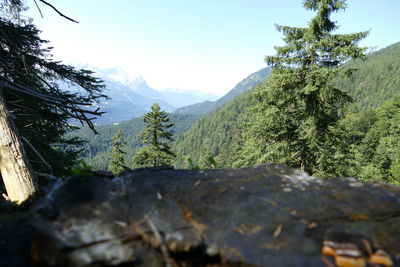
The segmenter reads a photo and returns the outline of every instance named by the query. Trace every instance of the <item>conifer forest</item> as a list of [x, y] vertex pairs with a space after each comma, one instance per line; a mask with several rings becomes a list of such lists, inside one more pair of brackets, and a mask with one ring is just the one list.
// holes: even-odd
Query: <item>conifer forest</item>
[[178, 0], [120, 1], [99, 0], [0, 0], [0, 267], [95, 266], [182, 267], [269, 267], [351, 267], [400, 266], [400, 41], [398, 37], [400, 1], [324, 0], [237, 1], [227, 0], [184, 1]]
[[[127, 170], [146, 167], [171, 166], [177, 169], [199, 169], [248, 167], [268, 163], [278, 163], [300, 170], [319, 178], [352, 177], [369, 182], [382, 182], [400, 185], [400, 147], [399, 136], [400, 114], [400, 42], [378, 50], [371, 50], [358, 44], [368, 37], [369, 30], [337, 34], [341, 22], [331, 18], [336, 12], [346, 12], [347, 1], [303, 0], [303, 8], [313, 14], [306, 27], [275, 25], [284, 43], [276, 47], [274, 54], [266, 56], [264, 68], [248, 76], [224, 96], [214, 101], [207, 101], [173, 110], [165, 111], [162, 104], [157, 101], [147, 107], [147, 113], [124, 121], [106, 125], [97, 123], [96, 119], [105, 114], [100, 105], [113, 100], [107, 93], [107, 84], [91, 70], [81, 69], [51, 59], [52, 47], [39, 36], [40, 31], [22, 13], [28, 4], [18, 0], [2, 0], [1, 5], [1, 39], [0, 90], [2, 154], [10, 153], [8, 142], [16, 144], [13, 148], [18, 155], [20, 170], [16, 170], [13, 162], [1, 156], [3, 188], [16, 201], [24, 201], [40, 187], [40, 181], [33, 177], [40, 173], [65, 178], [80, 170], [110, 171], [117, 176]], [[68, 23], [77, 22], [46, 1], [41, 1]], [[18, 176], [24, 176], [23, 181], [15, 185]]]

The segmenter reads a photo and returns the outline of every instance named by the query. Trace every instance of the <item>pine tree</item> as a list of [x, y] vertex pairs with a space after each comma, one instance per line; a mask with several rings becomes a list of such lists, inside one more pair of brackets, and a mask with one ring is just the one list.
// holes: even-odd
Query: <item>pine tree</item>
[[175, 156], [171, 149], [169, 143], [174, 141], [172, 132], [168, 131], [174, 124], [169, 122], [169, 118], [166, 112], [162, 111], [157, 103], [156, 103], [151, 106], [151, 111], [144, 115], [143, 120], [147, 125], [144, 131], [140, 134], [138, 136], [143, 144], [147, 144], [147, 146], [143, 146], [137, 153], [133, 159], [134, 163], [138, 166], [167, 166], [171, 164]]
[[124, 161], [124, 156], [126, 152], [122, 150], [122, 147], [126, 145], [126, 143], [123, 135], [121, 131], [121, 129], [119, 129], [116, 134], [112, 139], [113, 139], [111, 143], [112, 147], [112, 151], [109, 155], [110, 159], [108, 170], [112, 172], [113, 174], [117, 176], [121, 174], [125, 169], [126, 168], [124, 165], [125, 159]]
[[[18, 19], [19, 8], [14, 9], [17, 19], [0, 18], [0, 126], [1, 133], [0, 142], [0, 170], [10, 201], [23, 202], [35, 193], [36, 189], [35, 175], [34, 171], [40, 171], [53, 172], [57, 175], [66, 171], [76, 159], [78, 151], [68, 149], [69, 145], [80, 143], [77, 139], [65, 140], [63, 137], [65, 133], [75, 128], [71, 123], [72, 118], [87, 124], [94, 131], [93, 119], [102, 112], [86, 108], [106, 96], [102, 94], [103, 85], [101, 80], [91, 76], [92, 72], [84, 70], [77, 70], [72, 67], [52, 60], [50, 52], [51, 48], [47, 46], [48, 42], [39, 38], [39, 30], [33, 25], [22, 22]], [[1, 11], [7, 13], [7, 9], [11, 4], [22, 8], [22, 1], [6, 0], [0, 6]], [[33, 171], [30, 166], [33, 162]]]
[[338, 109], [351, 100], [348, 94], [332, 85], [333, 79], [342, 75], [350, 75], [353, 70], [346, 70], [341, 67], [348, 59], [363, 58], [365, 49], [357, 46], [358, 42], [367, 36], [368, 32], [362, 32], [351, 34], [332, 34], [338, 27], [330, 18], [330, 14], [346, 9], [345, 0], [306, 0], [303, 4], [306, 9], [317, 13], [310, 23], [308, 28], [291, 27], [276, 25], [277, 30], [283, 33], [286, 46], [276, 47], [276, 55], [267, 57], [266, 62], [273, 67], [272, 74], [264, 85], [257, 88], [253, 94], [256, 104], [251, 110], [251, 119], [248, 125], [249, 130], [245, 135], [246, 141], [241, 164], [248, 165], [266, 162], [284, 163], [292, 167], [296, 167], [315, 175], [326, 175], [324, 170], [329, 169], [328, 162], [328, 157], [332, 154], [331, 147], [327, 146], [328, 140], [331, 136], [331, 130], [339, 118]]

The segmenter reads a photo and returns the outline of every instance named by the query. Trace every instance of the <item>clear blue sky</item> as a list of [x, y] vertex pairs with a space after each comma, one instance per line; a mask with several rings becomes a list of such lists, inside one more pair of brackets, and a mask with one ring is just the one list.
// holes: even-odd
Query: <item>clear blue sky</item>
[[[80, 22], [75, 24], [60, 17], [48, 7], [40, 5], [45, 18], [41, 18], [32, 0], [27, 0], [30, 8], [26, 15], [34, 18], [34, 22], [42, 31], [42, 37], [52, 42], [54, 58], [69, 63], [73, 62], [86, 63], [101, 67], [121, 67], [134, 77], [141, 74], [154, 89], [162, 89], [175, 87], [215, 93], [222, 95], [234, 87], [237, 83], [248, 75], [266, 66], [264, 56], [274, 54], [274, 46], [283, 44], [281, 40], [282, 35], [275, 30], [274, 23], [291, 26], [306, 26], [315, 13], [304, 10], [301, 0], [130, 0], [84, 0], [50, 1], [62, 12]], [[371, 29], [371, 33], [360, 45], [379, 49], [400, 41], [400, 0], [349, 0], [347, 10], [333, 16], [340, 26], [340, 33], [358, 32]]]

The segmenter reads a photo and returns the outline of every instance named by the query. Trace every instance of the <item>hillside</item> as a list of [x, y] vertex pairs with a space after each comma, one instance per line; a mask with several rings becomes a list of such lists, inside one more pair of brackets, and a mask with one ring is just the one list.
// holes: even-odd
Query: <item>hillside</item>
[[[196, 164], [203, 165], [207, 156], [214, 156], [220, 167], [231, 167], [236, 158], [241, 146], [241, 123], [247, 120], [246, 109], [251, 106], [248, 91], [255, 82], [265, 79], [270, 71], [268, 67], [247, 77], [226, 95], [217, 101], [203, 103], [178, 109], [177, 112], [189, 111], [196, 114], [171, 113], [171, 120], [176, 123], [175, 134], [176, 141], [174, 146], [177, 156], [175, 167], [188, 167], [187, 157], [191, 158]], [[392, 98], [400, 92], [400, 43], [398, 43], [369, 55], [366, 61], [358, 62], [349, 62], [346, 67], [359, 69], [352, 77], [337, 81], [337, 85], [349, 92], [355, 101], [352, 105], [361, 108], [373, 108], [379, 106], [387, 100]], [[140, 119], [134, 119], [115, 126], [103, 126], [98, 128], [102, 135], [93, 136], [86, 128], [75, 133], [81, 137], [90, 141], [85, 148], [86, 152], [85, 160], [97, 169], [105, 169], [108, 163], [107, 150], [111, 138], [120, 127], [128, 142], [126, 149], [128, 166], [139, 145], [136, 135], [143, 130], [144, 126]], [[201, 115], [215, 108], [216, 109], [200, 119]], [[386, 91], [384, 84], [388, 87]]]
[[[145, 126], [141, 118], [135, 118], [128, 121], [125, 121], [117, 125], [111, 125], [97, 126], [96, 129], [100, 134], [96, 135], [87, 127], [82, 128], [70, 134], [70, 136], [77, 136], [88, 141], [83, 147], [84, 152], [82, 156], [86, 163], [98, 170], [107, 170], [109, 160], [108, 155], [111, 149], [110, 143], [113, 137], [120, 128], [124, 136], [127, 144], [123, 150], [127, 152], [125, 159], [126, 166], [130, 167], [132, 164], [132, 159], [135, 154], [140, 148], [140, 143], [137, 135], [144, 130]], [[175, 136], [187, 131], [199, 117], [193, 114], [170, 114], [170, 121], [175, 124], [172, 130]]]
[[[176, 163], [177, 167], [188, 166], [185, 162], [188, 157], [197, 163], [201, 164], [207, 156], [212, 155], [220, 167], [231, 167], [234, 160], [237, 155], [237, 150], [240, 145], [240, 141], [239, 135], [241, 131], [240, 127], [246, 119], [246, 109], [251, 105], [246, 93], [237, 97], [232, 101], [197, 121], [195, 125], [180, 138], [176, 141], [176, 149], [178, 156]], [[346, 67], [359, 69], [352, 77], [337, 81], [337, 86], [348, 92], [354, 99], [352, 106], [357, 109], [376, 108], [389, 99], [400, 93], [400, 42], [373, 53], [368, 56], [366, 61], [349, 62]]]
[[175, 167], [180, 168], [188, 167], [187, 158], [190, 158], [202, 168], [206, 167], [205, 162], [207, 156], [214, 156], [217, 162], [219, 167], [231, 166], [234, 160], [233, 156], [236, 148], [234, 144], [237, 143], [240, 136], [240, 125], [246, 120], [246, 113], [244, 111], [250, 104], [249, 92], [248, 91], [241, 94], [223, 106], [216, 109], [198, 120], [189, 130], [180, 136], [176, 141], [175, 148], [177, 156], [175, 163]]
[[188, 113], [200, 115], [203, 115], [209, 112], [218, 107], [222, 106], [243, 92], [249, 90], [256, 85], [262, 82], [264, 82], [271, 71], [271, 67], [266, 67], [250, 75], [246, 78], [240, 82], [231, 90], [225, 95], [216, 101], [212, 102], [211, 101], [207, 101], [200, 103], [188, 106], [183, 107], [176, 110], [172, 113], [181, 114]]
[[[145, 128], [141, 118], [135, 118], [128, 121], [125, 121], [115, 125], [100, 125], [96, 127], [100, 134], [95, 136], [87, 127], [74, 132], [70, 136], [76, 136], [88, 141], [84, 148], [84, 153], [82, 157], [87, 163], [96, 169], [103, 170], [107, 169], [108, 163], [108, 154], [109, 144], [112, 138], [120, 127], [127, 142], [125, 149], [127, 153], [126, 158], [127, 165], [130, 166], [132, 158], [139, 149], [140, 145], [137, 135]], [[199, 110], [187, 107], [193, 112], [182, 113], [185, 108], [181, 109], [178, 113], [174, 113], [170, 114], [171, 121], [176, 124], [173, 129], [177, 144], [181, 142], [183, 133], [190, 129], [197, 119], [206, 113], [208, 107], [210, 111], [215, 108], [220, 108], [225, 103], [230, 101], [237, 95], [249, 90], [253, 85], [265, 80], [270, 71], [268, 67], [252, 74], [243, 80], [223, 97], [214, 102], [207, 102], [212, 104], [205, 109], [205, 106], [200, 104], [193, 106], [199, 107]], [[135, 105], [127, 109], [126, 104], [122, 103], [119, 105], [112, 104], [114, 115], [107, 118], [113, 118], [119, 114], [119, 120], [131, 116], [135, 112], [143, 112], [134, 109]], [[178, 155], [179, 166], [184, 164], [184, 159]], [[134, 88], [146, 88], [142, 81], [141, 86], [134, 86]], [[152, 103], [144, 102], [147, 103], [146, 109], [150, 107]], [[106, 118], [108, 124], [115, 121], [115, 119], [112, 121]], [[124, 84], [115, 82], [119, 87]], [[220, 121], [224, 118], [219, 118], [215, 121]], [[137, 81], [136, 85], [141, 85]], [[241, 107], [242, 101], [238, 107]], [[144, 106], [142, 102], [141, 106]], [[226, 114], [222, 114], [224, 117]]]
[[394, 96], [400, 93], [400, 42], [370, 54], [365, 61], [353, 61], [348, 63], [346, 67], [358, 69], [350, 78], [338, 80], [337, 86], [344, 89], [353, 97], [356, 106], [363, 108], [370, 108], [374, 109], [380, 106], [380, 105]]

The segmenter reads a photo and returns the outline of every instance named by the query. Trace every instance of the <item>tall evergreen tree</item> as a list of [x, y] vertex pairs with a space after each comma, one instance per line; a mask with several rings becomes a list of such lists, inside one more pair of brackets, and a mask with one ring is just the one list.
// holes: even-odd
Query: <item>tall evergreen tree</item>
[[173, 134], [167, 130], [175, 124], [169, 123], [169, 118], [166, 112], [162, 111], [157, 103], [156, 103], [151, 106], [151, 111], [144, 115], [143, 120], [147, 125], [144, 131], [138, 135], [142, 143], [147, 145], [142, 147], [137, 153], [133, 159], [134, 163], [138, 166], [166, 166], [171, 164], [175, 156], [171, 149], [169, 143], [173, 141]]
[[125, 169], [126, 168], [124, 165], [125, 159], [124, 161], [124, 156], [126, 152], [122, 150], [122, 147], [126, 145], [126, 142], [122, 133], [120, 128], [114, 137], [111, 143], [112, 147], [112, 151], [109, 155], [110, 159], [109, 168], [107, 169], [113, 173], [113, 174], [117, 176], [121, 174]]
[[[51, 48], [47, 46], [47, 42], [39, 38], [39, 31], [32, 25], [0, 17], [0, 110], [0, 124], [1, 129], [0, 148], [2, 156], [0, 160], [0, 168], [3, 180], [9, 197], [12, 201], [21, 202], [33, 195], [35, 191], [34, 173], [29, 165], [30, 160], [35, 171], [52, 171], [56, 174], [64, 173], [76, 158], [76, 151], [68, 150], [68, 146], [77, 142], [77, 139], [67, 140], [63, 139], [63, 135], [74, 128], [71, 124], [71, 118], [87, 123], [94, 131], [93, 119], [102, 112], [86, 108], [106, 96], [101, 93], [103, 88], [102, 81], [92, 76], [92, 72], [84, 70], [77, 70], [70, 66], [51, 60]], [[1, 10], [5, 12], [10, 5], [21, 5], [21, 1], [2, 1], [5, 3], [0, 6]], [[22, 140], [26, 146], [24, 150]]]
[[248, 165], [266, 162], [284, 163], [315, 175], [326, 175], [324, 170], [328, 169], [327, 159], [332, 152], [326, 142], [331, 136], [331, 127], [335, 125], [338, 119], [338, 109], [351, 100], [348, 94], [332, 85], [332, 79], [342, 75], [350, 75], [353, 70], [344, 70], [341, 66], [350, 59], [365, 57], [364, 53], [365, 49], [357, 46], [358, 42], [367, 36], [368, 32], [362, 32], [351, 34], [332, 34], [338, 27], [335, 22], [330, 19], [330, 14], [346, 9], [345, 0], [307, 0], [302, 3], [306, 9], [317, 13], [310, 23], [308, 28], [292, 27], [276, 25], [277, 30], [283, 33], [286, 46], [276, 47], [276, 55], [267, 57], [266, 62], [273, 67], [272, 74], [264, 85], [255, 90], [253, 97], [257, 103], [251, 110], [252, 115], [249, 124], [249, 130], [245, 135], [246, 141], [240, 165]]

